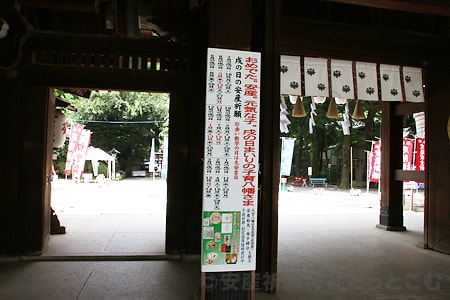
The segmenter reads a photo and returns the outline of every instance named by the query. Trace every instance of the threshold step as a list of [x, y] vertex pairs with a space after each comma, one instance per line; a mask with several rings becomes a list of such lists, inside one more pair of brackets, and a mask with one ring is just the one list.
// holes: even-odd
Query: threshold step
[[81, 255], [78, 254], [74, 255], [51, 255], [29, 256], [20, 256], [18, 260], [25, 261], [140, 261], [163, 260], [182, 260], [182, 255], [168, 255], [164, 254], [160, 255], [130, 254], [106, 254], [98, 255], [100, 254], [88, 255], [83, 254]]

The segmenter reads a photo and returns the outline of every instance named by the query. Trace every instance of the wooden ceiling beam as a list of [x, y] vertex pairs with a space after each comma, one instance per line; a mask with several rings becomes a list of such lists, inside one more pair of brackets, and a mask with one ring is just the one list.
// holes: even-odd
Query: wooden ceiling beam
[[142, 72], [134, 70], [124, 69], [92, 68], [73, 66], [28, 66], [23, 68], [21, 73], [24, 84], [53, 86], [63, 89], [68, 89], [79, 88], [91, 90], [100, 90], [105, 89], [142, 91], [161, 92], [179, 92], [188, 89], [189, 78], [193, 76], [186, 72]]
[[450, 17], [450, 5], [449, 1], [443, 0], [431, 0], [427, 1], [411, 0], [324, 0], [330, 2], [335, 2], [363, 6], [407, 12]]
[[45, 9], [50, 10], [69, 11], [91, 13], [99, 13], [100, 1], [98, 0], [67, 0], [63, 1], [57, 0], [18, 0], [19, 4], [24, 7], [31, 8]]
[[280, 49], [282, 54], [291, 55], [333, 57], [337, 59], [358, 60], [373, 62], [383, 62], [389, 64], [401, 64], [420, 67], [426, 66], [427, 60], [433, 57], [445, 57], [449, 50], [450, 45], [446, 37], [416, 34], [409, 32], [398, 32], [375, 29], [371, 30], [345, 25], [321, 22], [314, 22], [284, 17], [281, 23]]

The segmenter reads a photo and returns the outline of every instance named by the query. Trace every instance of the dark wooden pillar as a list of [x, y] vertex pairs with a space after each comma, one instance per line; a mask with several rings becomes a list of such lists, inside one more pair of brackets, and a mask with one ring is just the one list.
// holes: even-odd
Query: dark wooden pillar
[[189, 174], [188, 165], [188, 142], [189, 130], [187, 114], [188, 108], [188, 103], [181, 93], [171, 93], [170, 96], [169, 150], [167, 188], [167, 204], [166, 227], [166, 253], [171, 254], [179, 254], [184, 252], [186, 248], [186, 239], [188, 234], [186, 228], [188, 211], [191, 204], [188, 188], [188, 184], [191, 178]]
[[8, 22], [10, 27], [7, 35], [0, 40], [0, 99], [2, 107], [2, 120], [3, 127], [0, 154], [2, 161], [0, 169], [2, 174], [2, 179], [0, 183], [0, 255], [14, 255], [17, 251], [17, 233], [15, 223], [17, 220], [16, 216], [17, 208], [19, 165], [20, 154], [17, 150], [20, 146], [20, 139], [19, 135], [21, 126], [20, 105], [19, 101], [21, 90], [20, 82], [15, 64], [16, 58], [16, 51], [14, 50], [17, 45], [16, 35], [20, 26], [16, 11], [14, 7], [14, 1], [0, 1], [0, 17]]
[[185, 114], [187, 114], [189, 153], [188, 151], [188, 175], [184, 174], [186, 180], [188, 185], [189, 213], [189, 218], [186, 224], [186, 229], [187, 235], [186, 246], [188, 254], [197, 254], [201, 252], [201, 236], [202, 220], [202, 210], [203, 182], [203, 169], [205, 122], [205, 107], [206, 67], [206, 55], [207, 51], [205, 45], [200, 50], [192, 54], [191, 59], [191, 65], [196, 65], [190, 70], [189, 83], [185, 93]]
[[280, 156], [281, 150], [279, 125], [280, 77], [280, 52], [279, 47], [280, 25], [281, 8], [279, 0], [262, 1], [264, 4], [260, 15], [261, 19], [256, 19], [254, 37], [256, 50], [262, 53], [261, 111], [260, 152], [260, 184], [261, 188], [258, 212], [257, 274], [267, 276], [267, 283], [256, 288], [262, 291], [275, 294], [276, 288], [276, 283], [278, 247], [278, 203], [280, 168]]
[[0, 205], [0, 255], [15, 255], [17, 252], [16, 237], [17, 207], [17, 199], [19, 191], [18, 183], [19, 181], [19, 163], [20, 157], [19, 153], [20, 141], [19, 135], [21, 118], [19, 101], [20, 89], [20, 83], [15, 79], [11, 78], [0, 70], [0, 98], [2, 101], [2, 108], [6, 135], [3, 136], [4, 142], [0, 148], [0, 157], [2, 157], [2, 179], [0, 183], [1, 196]]
[[403, 182], [395, 179], [395, 170], [402, 170], [402, 152], [403, 130], [403, 117], [395, 115], [395, 102], [382, 102], [381, 157], [381, 182], [380, 191], [381, 189], [380, 214], [378, 228], [395, 231], [402, 231], [406, 230], [403, 224]]
[[[249, 51], [251, 47], [252, 11], [252, 1], [228, 0], [209, 1], [209, 20], [208, 47], [229, 49], [236, 50], [245, 50]], [[251, 292], [249, 288], [243, 289], [244, 283], [251, 281], [251, 272], [210, 272], [202, 274], [202, 280], [204, 287], [201, 293], [201, 299], [209, 300], [230, 299], [239, 299], [246, 300], [251, 298]], [[231, 279], [234, 284], [235, 289], [227, 289], [224, 285], [229, 284]], [[209, 288], [212, 282], [214, 287]]]
[[54, 104], [49, 99], [49, 89], [43, 86], [31, 86], [23, 88], [20, 115], [21, 121], [20, 136], [21, 140], [19, 168], [19, 189], [16, 219], [18, 242], [18, 249], [19, 253], [28, 254], [39, 254], [43, 252], [48, 242], [50, 231], [51, 163], [53, 137], [52, 137], [54, 109]]
[[[209, 46], [214, 47], [261, 52], [261, 59], [262, 63], [261, 76], [260, 151], [259, 155], [260, 163], [257, 244], [257, 259], [255, 287], [256, 291], [275, 292], [277, 267], [278, 208], [279, 155], [280, 151], [279, 134], [279, 50], [278, 46], [280, 5], [278, 0], [258, 1], [223, 0], [210, 2]], [[249, 299], [251, 295], [248, 287], [240, 292], [223, 290], [219, 287], [206, 293], [206, 299]], [[224, 273], [208, 273], [208, 278], [220, 283], [231, 278], [234, 283], [248, 282], [252, 276], [251, 272], [233, 272], [232, 274]], [[266, 278], [262, 284], [262, 277]]]
[[209, 47], [226, 48], [237, 50], [250, 50], [251, 46], [251, 38], [252, 22], [253, 18], [252, 13], [252, 1], [228, 0], [216, 0], [209, 3], [210, 7], [208, 43]]
[[450, 100], [450, 63], [448, 59], [448, 54], [450, 50], [450, 46], [447, 42], [447, 47], [442, 49], [442, 60], [433, 60], [430, 64], [428, 76], [429, 82], [427, 89], [428, 93], [426, 115], [426, 173], [425, 224], [424, 237], [425, 246], [438, 251], [446, 253], [450, 253], [450, 160], [450, 127], [450, 112], [448, 108], [448, 104]]

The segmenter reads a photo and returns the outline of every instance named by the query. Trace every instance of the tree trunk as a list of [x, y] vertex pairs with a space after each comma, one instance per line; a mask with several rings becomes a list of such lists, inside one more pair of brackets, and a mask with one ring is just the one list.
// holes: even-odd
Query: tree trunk
[[376, 113], [380, 110], [379, 106], [377, 105], [369, 105], [367, 109], [367, 116], [365, 120], [364, 119], [365, 127], [365, 139], [368, 140], [373, 140], [374, 136], [374, 121]]
[[319, 138], [320, 136], [318, 131], [316, 127], [313, 133], [313, 141], [311, 145], [311, 158], [312, 176], [314, 177], [318, 177], [319, 173], [319, 163], [320, 155]]
[[351, 135], [345, 135], [344, 138], [343, 148], [342, 159], [341, 181], [341, 188], [348, 189], [350, 188], [350, 167], [351, 169], [350, 156], [352, 138]]
[[316, 127], [313, 134], [313, 142], [311, 146], [312, 159], [313, 177], [319, 177], [321, 176], [322, 166], [322, 153], [324, 149], [325, 143], [325, 131], [321, 128]]

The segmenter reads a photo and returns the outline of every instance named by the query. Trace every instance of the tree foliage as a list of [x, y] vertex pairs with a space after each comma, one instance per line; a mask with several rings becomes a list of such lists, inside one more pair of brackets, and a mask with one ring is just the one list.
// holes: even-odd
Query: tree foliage
[[91, 145], [108, 151], [114, 148], [119, 151], [118, 158], [119, 164], [122, 169], [128, 171], [137, 168], [141, 162], [149, 157], [152, 138], [156, 141], [156, 151], [162, 147], [162, 133], [167, 133], [169, 110], [169, 94], [160, 93], [123, 92], [115, 91], [102, 91], [92, 92], [89, 99], [82, 98], [68, 93], [57, 91], [56, 95], [76, 108], [77, 112], [65, 111], [68, 120], [69, 126], [74, 123], [84, 124], [86, 129], [91, 130]]
[[[281, 136], [293, 137], [296, 138], [292, 171], [292, 176], [307, 177], [307, 168], [312, 167], [313, 177], [327, 177], [329, 182], [332, 182], [344, 188], [350, 188], [350, 153], [351, 147], [366, 150], [371, 146], [366, 141], [374, 138], [374, 136], [379, 135], [379, 129], [381, 117], [380, 112], [380, 106], [378, 102], [360, 101], [366, 113], [366, 119], [360, 121], [350, 118], [351, 126], [350, 131], [351, 135], [347, 136], [343, 134], [342, 124], [345, 105], [338, 105], [338, 118], [335, 119], [327, 117], [327, 110], [330, 102], [329, 98], [324, 104], [316, 104], [316, 113], [314, 120], [313, 132], [310, 133], [310, 126], [311, 97], [304, 97], [303, 104], [307, 113], [307, 117], [297, 118], [289, 116], [291, 123], [289, 127], [290, 132]], [[349, 101], [349, 106], [350, 116], [352, 113], [355, 105], [355, 101]], [[290, 113], [294, 105], [286, 101], [287, 108]], [[363, 167], [366, 165], [362, 163], [358, 167]]]

